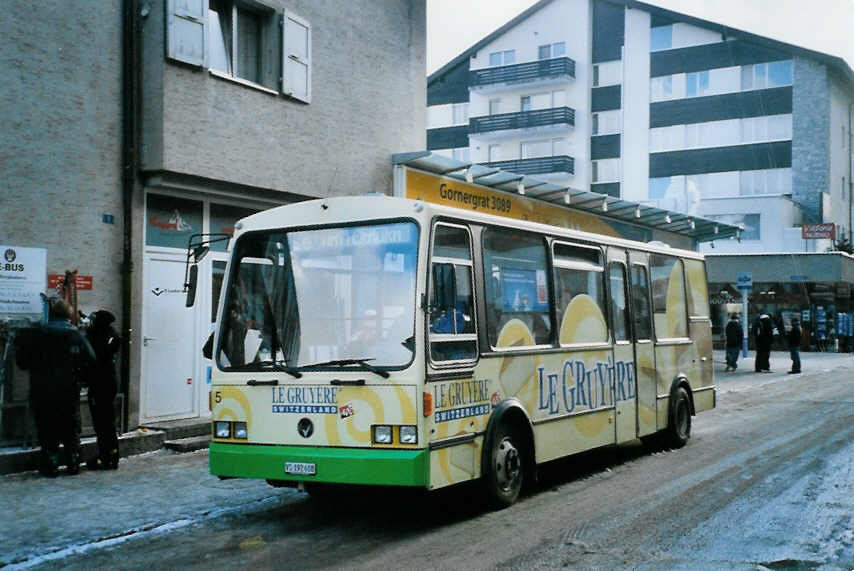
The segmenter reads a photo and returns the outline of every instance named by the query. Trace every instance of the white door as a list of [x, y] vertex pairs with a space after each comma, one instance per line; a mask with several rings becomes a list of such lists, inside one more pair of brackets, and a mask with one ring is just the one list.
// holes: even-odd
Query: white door
[[167, 257], [149, 256], [146, 266], [146, 286], [143, 302], [144, 313], [143, 326], [143, 399], [142, 414], [144, 421], [199, 417], [197, 386], [202, 379], [197, 379], [197, 355], [194, 349], [198, 335], [195, 308], [185, 308], [186, 295], [183, 291], [185, 261]]

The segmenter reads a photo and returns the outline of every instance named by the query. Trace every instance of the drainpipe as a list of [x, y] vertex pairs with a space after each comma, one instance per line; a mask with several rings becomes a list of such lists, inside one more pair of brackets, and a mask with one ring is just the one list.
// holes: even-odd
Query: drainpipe
[[121, 354], [120, 389], [124, 396], [122, 431], [128, 430], [130, 414], [130, 350], [132, 334], [132, 281], [133, 275], [132, 242], [132, 215], [133, 197], [138, 185], [138, 139], [139, 79], [140, 62], [139, 19], [139, 0], [123, 0], [122, 59], [122, 186], [123, 240], [121, 275], [122, 306], [121, 313], [121, 331], [122, 341]]

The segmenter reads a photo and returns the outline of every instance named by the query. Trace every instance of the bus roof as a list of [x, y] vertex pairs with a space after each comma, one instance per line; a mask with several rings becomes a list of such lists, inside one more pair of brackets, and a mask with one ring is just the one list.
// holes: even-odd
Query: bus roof
[[235, 237], [245, 232], [265, 229], [343, 224], [404, 217], [417, 219], [425, 223], [435, 216], [446, 217], [488, 225], [495, 225], [542, 233], [558, 238], [573, 239], [695, 259], [704, 259], [703, 255], [694, 251], [650, 243], [641, 242], [617, 237], [534, 222], [520, 220], [424, 202], [418, 200], [380, 195], [365, 196], [347, 196], [318, 199], [280, 206], [254, 214], [239, 221], [235, 226]]

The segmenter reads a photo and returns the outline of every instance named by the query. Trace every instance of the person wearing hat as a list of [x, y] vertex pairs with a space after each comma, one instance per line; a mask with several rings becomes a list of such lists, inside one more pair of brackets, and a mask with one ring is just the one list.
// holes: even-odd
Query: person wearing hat
[[49, 322], [35, 328], [23, 331], [16, 346], [16, 362], [21, 369], [30, 371], [30, 403], [34, 416], [41, 450], [39, 468], [41, 475], [57, 477], [60, 462], [59, 443], [63, 443], [64, 461], [67, 474], [78, 474], [80, 461], [79, 415], [80, 381], [86, 378], [95, 361], [95, 354], [83, 334], [71, 323], [72, 307], [60, 298], [50, 298], [49, 302]]
[[799, 320], [796, 318], [792, 320], [792, 325], [790, 330], [787, 334], [787, 339], [789, 347], [792, 364], [791, 370], [787, 372], [790, 374], [796, 374], [801, 373], [800, 346], [802, 335], [802, 331], [799, 324]]
[[90, 325], [86, 333], [87, 338], [93, 349], [96, 357], [96, 365], [91, 371], [89, 379], [88, 399], [90, 411], [97, 439], [98, 456], [88, 461], [86, 466], [90, 469], [117, 469], [119, 460], [118, 441], [114, 418], [114, 402], [117, 392], [117, 385], [114, 364], [114, 356], [120, 348], [121, 339], [111, 324], [116, 321], [113, 314], [105, 310], [98, 310], [90, 316]]

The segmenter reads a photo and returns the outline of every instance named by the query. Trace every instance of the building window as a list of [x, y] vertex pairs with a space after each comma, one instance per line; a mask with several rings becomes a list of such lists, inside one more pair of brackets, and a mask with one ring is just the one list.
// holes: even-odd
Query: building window
[[593, 87], [598, 87], [599, 85], [599, 66], [598, 64], [593, 66]]
[[615, 159], [603, 159], [592, 162], [592, 183], [615, 182], [619, 182], [620, 178], [620, 159], [613, 158]]
[[470, 151], [469, 147], [461, 147], [452, 149], [452, 158], [459, 161], [464, 162], [470, 162]]
[[673, 25], [664, 26], [651, 28], [650, 43], [650, 51], [653, 52], [672, 48], [673, 40]]
[[709, 92], [709, 71], [686, 73], [686, 97], [693, 97], [705, 95]]
[[566, 54], [564, 42], [557, 42], [557, 43], [542, 45], [538, 47], [538, 59], [542, 60], [560, 57]]
[[[604, 111], [593, 114], [593, 126], [592, 135], [598, 135], [620, 133], [620, 121], [621, 119], [620, 110], [612, 110], [610, 111]], [[650, 131], [651, 135], [657, 129], [651, 129]]]
[[500, 144], [491, 144], [488, 148], [488, 162], [496, 162], [501, 159], [500, 154], [500, 148], [501, 148]]
[[307, 21], [287, 11], [281, 13], [257, 3], [238, 0], [209, 0], [209, 2], [167, 2], [167, 58], [209, 69], [216, 75], [232, 78], [240, 83], [272, 89], [299, 100], [309, 103], [311, 92], [311, 29]]
[[500, 114], [500, 105], [501, 99], [489, 99], [489, 115], [495, 115]]
[[452, 111], [452, 119], [454, 125], [466, 124], [469, 122], [468, 107], [468, 102], [464, 103], [459, 103], [453, 104]]
[[660, 77], [651, 78], [651, 102], [668, 100], [673, 98], [673, 76], [664, 76]]
[[758, 170], [740, 171], [739, 176], [739, 194], [743, 196], [757, 195], [780, 194], [791, 194], [792, 190], [792, 168], [779, 168], [777, 169], [764, 169]]
[[592, 117], [592, 134], [595, 135], [599, 134], [599, 115], [598, 113], [594, 113]]
[[209, 63], [211, 68], [261, 85], [262, 26], [261, 21], [264, 16], [257, 12], [251, 11], [228, 0], [210, 0], [209, 8], [210, 44]]
[[515, 50], [504, 50], [490, 53], [490, 66], [510, 65], [515, 63]]
[[531, 96], [522, 96], [521, 99], [521, 103], [520, 108], [522, 112], [529, 111], [531, 110]]
[[761, 240], [760, 227], [760, 214], [750, 213], [752, 214], [729, 214], [711, 215], [707, 216], [709, 219], [740, 227], [741, 231], [740, 236], [742, 240]]
[[747, 90], [771, 88], [792, 85], [792, 60], [748, 65], [742, 66], [741, 73], [741, 86], [742, 90]]

